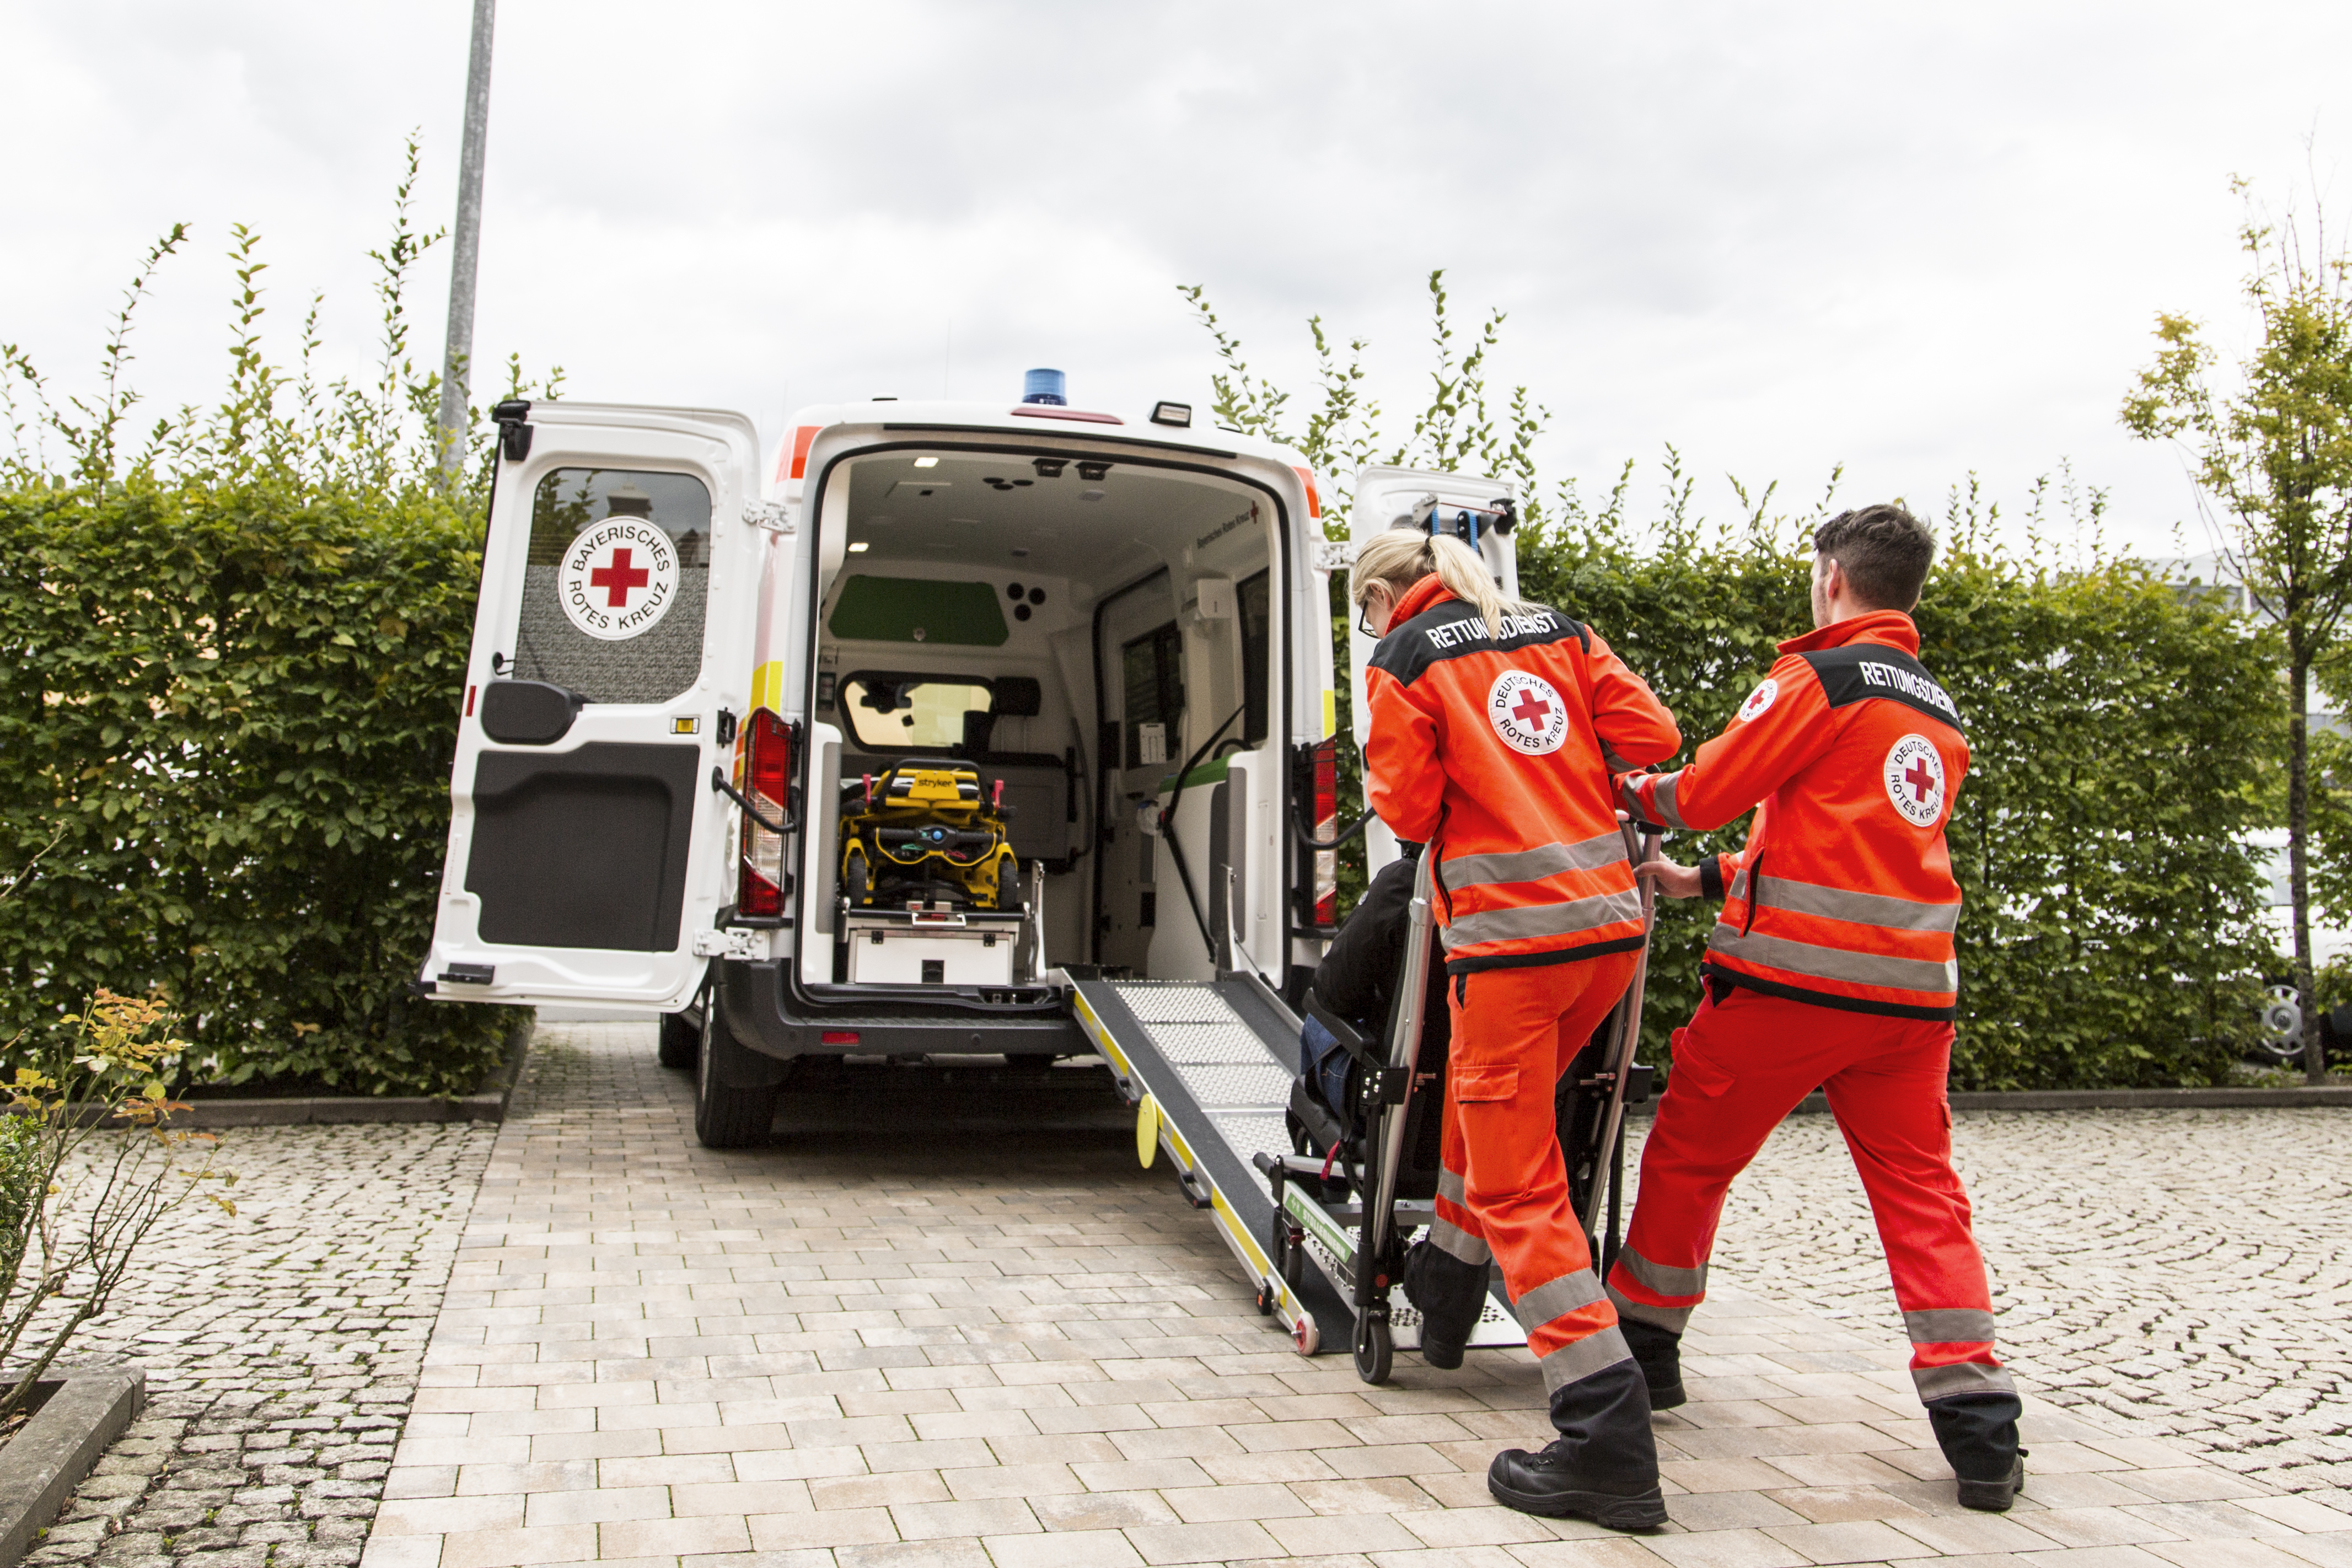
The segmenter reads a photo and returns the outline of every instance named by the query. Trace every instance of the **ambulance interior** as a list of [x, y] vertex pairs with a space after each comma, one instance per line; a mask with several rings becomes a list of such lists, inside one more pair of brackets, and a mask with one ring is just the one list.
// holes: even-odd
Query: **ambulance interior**
[[[1077, 458], [901, 450], [853, 459], [833, 469], [817, 507], [820, 605], [815, 622], [801, 978], [804, 984], [978, 989], [1037, 985], [1074, 973], [1196, 980], [1249, 960], [1278, 976], [1286, 939], [1282, 885], [1280, 670], [1275, 508], [1261, 491], [1220, 477]], [[993, 899], [961, 884], [957, 855], [982, 853], [992, 817], [1014, 858]], [[934, 818], [888, 805], [911, 799], [906, 775], [961, 769], [978, 773]], [[927, 831], [947, 846], [925, 868], [880, 863], [923, 847]], [[1158, 809], [1174, 804], [1171, 832], [1160, 834]], [[949, 782], [934, 775], [923, 786], [934, 799]]]

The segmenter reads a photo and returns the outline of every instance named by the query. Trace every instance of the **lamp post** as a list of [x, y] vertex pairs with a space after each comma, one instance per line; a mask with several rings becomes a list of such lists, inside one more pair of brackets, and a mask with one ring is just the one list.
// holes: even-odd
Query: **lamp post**
[[466, 460], [468, 409], [468, 380], [478, 258], [482, 180], [488, 119], [495, 0], [474, 0], [473, 16], [444, 364], [436, 426], [441, 488], [445, 492], [454, 484]]

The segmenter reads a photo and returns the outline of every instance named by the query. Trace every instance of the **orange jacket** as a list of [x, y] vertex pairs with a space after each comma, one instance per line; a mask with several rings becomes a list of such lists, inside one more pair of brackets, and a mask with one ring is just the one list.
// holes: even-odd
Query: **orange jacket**
[[1370, 802], [1400, 839], [1431, 844], [1439, 859], [1440, 918], [1450, 972], [1558, 963], [1636, 947], [1643, 941], [1640, 908], [1616, 814], [1612, 770], [1664, 760], [1681, 744], [1672, 715], [1591, 630], [1549, 609], [1506, 620], [1502, 642], [1492, 641], [1477, 611], [1449, 594], [1433, 574], [1407, 591], [1368, 668]]
[[1723, 733], [1704, 744], [1685, 770], [1622, 780], [1628, 805], [1647, 819], [1694, 831], [1720, 826], [1761, 801], [1743, 850], [1702, 863], [1702, 883], [1709, 896], [1728, 897], [1708, 943], [1709, 967], [1760, 992], [1863, 1013], [1935, 1020], [1957, 1016], [1955, 936], [1962, 899], [1949, 865], [1944, 832], [1970, 758], [1955, 704], [1917, 660], [1918, 631], [1906, 614], [1878, 610], [1780, 644], [1782, 656]]

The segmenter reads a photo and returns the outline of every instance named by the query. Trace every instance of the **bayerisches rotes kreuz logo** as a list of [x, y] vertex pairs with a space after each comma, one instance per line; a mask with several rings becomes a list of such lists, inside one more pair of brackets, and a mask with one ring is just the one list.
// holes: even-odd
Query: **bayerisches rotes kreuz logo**
[[1777, 700], [1780, 690], [1777, 679], [1767, 677], [1751, 693], [1738, 710], [1738, 717], [1744, 721], [1752, 721], [1769, 710]]
[[1541, 678], [1517, 669], [1506, 669], [1492, 683], [1487, 700], [1488, 717], [1498, 735], [1514, 749], [1531, 756], [1555, 752], [1564, 741], [1567, 726], [1567, 710], [1557, 689]]
[[1888, 752], [1882, 774], [1888, 797], [1898, 813], [1916, 826], [1927, 827], [1937, 822], [1948, 804], [1947, 777], [1944, 761], [1934, 744], [1926, 737], [1914, 733], [1900, 738]]
[[668, 535], [646, 518], [622, 516], [609, 518], [583, 531], [569, 546], [560, 568], [559, 595], [566, 616], [582, 632], [604, 641], [637, 637], [661, 622], [678, 595], [677, 551]]

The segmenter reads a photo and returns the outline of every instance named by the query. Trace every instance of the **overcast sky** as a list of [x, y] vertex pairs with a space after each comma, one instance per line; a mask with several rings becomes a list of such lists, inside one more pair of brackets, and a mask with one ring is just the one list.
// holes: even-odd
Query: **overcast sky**
[[[1423, 390], [1426, 272], [1446, 267], [1461, 312], [1509, 311], [1497, 371], [1551, 408], [1546, 470], [1603, 483], [1618, 464], [1679, 447], [1711, 511], [1731, 510], [1725, 472], [1811, 497], [1843, 461], [1842, 498], [1935, 500], [1971, 469], [2010, 507], [2063, 459], [2113, 496], [2116, 539], [2159, 553], [2194, 510], [2177, 457], [2126, 440], [2114, 417], [2159, 309], [2198, 314], [2240, 343], [2237, 173], [2275, 201], [2349, 195], [2336, 172], [2352, 152], [2352, 6], [2336, 4], [1877, 5], [1200, 4], [969, 0], [834, 5], [502, 0], [499, 16], [476, 360], [564, 365], [575, 396], [739, 407], [772, 438], [796, 405], [880, 395], [1012, 397], [1027, 364], [1066, 368], [1076, 404], [1118, 407], [1207, 395], [1208, 344], [1174, 289], [1201, 282], [1263, 368], [1307, 386], [1306, 316], [1370, 341], [1374, 389], [1398, 415]], [[421, 221], [446, 224], [454, 202], [470, 0], [260, 4], [244, 0], [0, 0], [11, 96], [0, 184], [0, 329], [67, 389], [87, 386], [108, 316], [144, 244], [179, 219], [194, 233], [143, 315], [135, 379], [153, 404], [216, 394], [226, 339], [229, 224], [266, 234], [277, 347], [287, 354], [308, 292], [323, 288], [329, 353], [355, 367], [373, 352], [367, 248], [383, 244], [404, 132], [422, 130]], [[419, 280], [417, 351], [437, 357], [447, 266], [437, 251]]]

